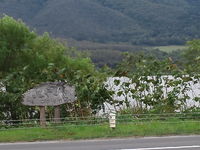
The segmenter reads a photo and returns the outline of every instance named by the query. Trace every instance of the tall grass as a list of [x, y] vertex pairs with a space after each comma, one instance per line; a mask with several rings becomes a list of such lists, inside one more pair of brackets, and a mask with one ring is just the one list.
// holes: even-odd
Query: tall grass
[[85, 139], [100, 138], [123, 137], [146, 136], [152, 136], [175, 135], [181, 135], [196, 134], [200, 134], [200, 121], [185, 120], [185, 121], [174, 119], [175, 120], [160, 121], [136, 122], [118, 123], [116, 129], [110, 129], [108, 124], [106, 123], [99, 125], [70, 125], [54, 126], [46, 128], [38, 128], [40, 127], [32, 128], [24, 128], [4, 130], [0, 130], [0, 142], [12, 142], [21, 141], [56, 140], [68, 140]]

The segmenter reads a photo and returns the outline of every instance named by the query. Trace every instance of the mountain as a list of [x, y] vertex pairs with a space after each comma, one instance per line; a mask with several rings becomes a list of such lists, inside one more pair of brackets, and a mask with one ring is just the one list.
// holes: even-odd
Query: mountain
[[78, 40], [85, 40], [104, 43], [111, 42], [127, 42], [138, 45], [163, 45], [182, 44], [186, 41], [195, 38], [200, 38], [200, 32], [199, 28], [200, 24], [200, 0], [0, 0], [0, 14], [6, 14], [15, 18], [20, 18], [30, 26], [35, 29], [40, 33], [47, 31], [51, 33], [53, 37], [70, 38]]

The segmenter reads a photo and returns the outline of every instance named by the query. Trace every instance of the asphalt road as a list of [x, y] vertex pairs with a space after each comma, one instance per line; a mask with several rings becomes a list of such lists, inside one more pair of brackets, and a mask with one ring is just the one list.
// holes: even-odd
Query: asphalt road
[[92, 140], [72, 141], [60, 141], [46, 142], [24, 143], [12, 143], [14, 144], [6, 143], [1, 143], [0, 146], [0, 150], [200, 150], [200, 136], [172, 136], [170, 137], [159, 137], [137, 138], [115, 139]]

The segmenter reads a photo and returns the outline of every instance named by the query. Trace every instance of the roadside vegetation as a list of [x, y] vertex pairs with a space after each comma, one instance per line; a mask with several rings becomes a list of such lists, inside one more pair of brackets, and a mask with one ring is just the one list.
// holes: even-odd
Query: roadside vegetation
[[103, 138], [134, 137], [155, 136], [178, 135], [189, 135], [200, 134], [200, 121], [187, 121], [182, 122], [179, 120], [172, 120], [170, 121], [160, 121], [142, 122], [122, 123], [118, 124], [116, 129], [111, 129], [107, 123], [99, 125], [82, 125], [78, 126], [66, 125], [56, 127], [42, 128], [37, 127], [35, 128], [13, 129], [0, 131], [0, 142], [10, 142], [29, 141], [33, 141], [56, 140], [71, 140], [86, 139]]
[[[170, 120], [155, 119], [153, 115], [148, 116], [140, 122], [136, 119], [123, 117], [118, 122], [118, 127], [114, 130], [109, 129], [108, 124], [108, 120], [99, 122], [94, 119], [95, 125], [91, 122], [85, 123], [83, 118], [88, 117], [95, 117], [98, 111], [105, 109], [104, 103], [119, 106], [124, 106], [124, 110], [119, 110], [118, 115], [133, 114], [140, 120], [140, 114], [154, 114], [158, 115], [167, 113], [174, 114], [178, 109], [179, 114], [192, 113], [199, 115], [200, 110], [198, 105], [191, 107], [187, 106], [187, 102], [190, 98], [187, 92], [190, 88], [190, 84], [194, 84], [199, 83], [200, 64], [200, 40], [187, 41], [188, 48], [179, 55], [180, 59], [175, 60], [167, 55], [159, 58], [139, 52], [135, 53], [123, 53], [121, 61], [112, 68], [103, 65], [101, 68], [96, 68], [92, 61], [84, 53], [80, 52], [73, 48], [65, 46], [63, 43], [50, 37], [48, 33], [40, 35], [31, 30], [20, 20], [16, 20], [9, 16], [5, 16], [0, 19], [0, 85], [7, 90], [0, 91], [0, 142], [13, 141], [26, 141], [62, 139], [78, 139], [106, 137], [131, 136], [148, 136], [159, 135], [182, 134], [200, 134], [199, 123], [199, 117], [185, 118], [177, 118]], [[72, 84], [76, 87], [77, 101], [71, 104], [66, 104], [61, 107], [61, 117], [65, 119], [63, 124], [54, 126], [50, 124], [45, 128], [39, 128], [36, 123], [39, 116], [38, 107], [29, 107], [21, 104], [23, 93], [39, 84], [48, 81], [60, 81]], [[122, 83], [124, 89], [119, 91], [108, 90], [105, 82], [108, 77], [127, 77], [132, 81]], [[128, 93], [131, 93], [131, 97], [137, 102], [137, 106], [133, 107], [128, 100]], [[53, 118], [53, 107], [47, 107], [47, 118]], [[123, 101], [118, 101], [112, 97], [115, 94], [125, 97]], [[199, 104], [200, 99], [197, 94], [192, 100]], [[69, 117], [76, 119], [71, 121], [75, 124], [69, 124]], [[119, 80], [114, 80], [116, 86], [121, 84]], [[76, 118], [83, 117], [77, 125]], [[161, 84], [164, 80], [166, 87]], [[134, 82], [135, 88], [130, 87]], [[173, 76], [175, 80], [168, 77]], [[168, 76], [163, 79], [163, 75]], [[112, 59], [112, 53], [109, 58]], [[170, 86], [171, 90], [167, 90]], [[32, 121], [31, 123], [26, 121]]]

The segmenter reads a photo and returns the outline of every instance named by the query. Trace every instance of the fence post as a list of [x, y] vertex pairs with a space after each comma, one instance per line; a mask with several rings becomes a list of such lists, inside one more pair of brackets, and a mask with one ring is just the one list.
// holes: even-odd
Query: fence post
[[109, 116], [109, 120], [110, 128], [115, 129], [116, 127], [116, 114], [114, 112], [110, 112]]

